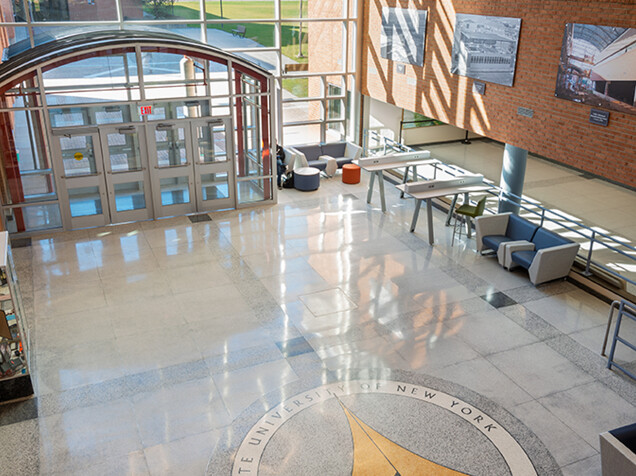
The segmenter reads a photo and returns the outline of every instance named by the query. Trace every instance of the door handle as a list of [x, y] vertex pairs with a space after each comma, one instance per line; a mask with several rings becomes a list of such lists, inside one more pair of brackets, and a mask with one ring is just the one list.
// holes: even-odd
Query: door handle
[[102, 172], [95, 172], [97, 173], [81, 175], [73, 176], [60, 175], [60, 178], [63, 179], [67, 179], [80, 178], [84, 177], [97, 176], [102, 175]]
[[[191, 163], [187, 162], [186, 163], [177, 165], [167, 166], [166, 167], [154, 166], [155, 169], [168, 169], [180, 167], [183, 167], [191, 165]], [[144, 170], [146, 169], [141, 169]]]

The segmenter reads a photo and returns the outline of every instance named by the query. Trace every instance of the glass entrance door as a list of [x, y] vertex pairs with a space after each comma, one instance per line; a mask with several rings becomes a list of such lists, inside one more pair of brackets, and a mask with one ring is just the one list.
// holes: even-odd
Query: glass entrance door
[[156, 217], [172, 216], [193, 213], [196, 209], [196, 201], [194, 193], [194, 177], [192, 144], [190, 138], [191, 133], [189, 121], [175, 121], [170, 122], [151, 124], [149, 128], [150, 159], [153, 194], [153, 200]]
[[152, 206], [152, 201], [149, 188], [149, 176], [147, 164], [147, 154], [145, 145], [144, 128], [140, 124], [120, 127], [100, 127], [100, 131], [106, 181], [111, 219], [111, 223], [117, 223], [149, 219], [153, 217]]
[[56, 149], [56, 170], [63, 170], [59, 186], [61, 203], [66, 229], [73, 229], [140, 220], [232, 208], [236, 206], [233, 133], [231, 117], [178, 120], [167, 122], [116, 126], [110, 125], [79, 131], [56, 130], [54, 145]]
[[156, 217], [180, 215], [235, 207], [235, 192], [233, 170], [233, 154], [231, 117], [163, 122], [149, 125], [150, 149], [150, 159], [154, 208]]
[[195, 181], [196, 187], [197, 209], [202, 212], [235, 207], [235, 191], [233, 169], [233, 150], [231, 122], [231, 118], [212, 119], [192, 121], [192, 132], [193, 148], [195, 152]]
[[95, 131], [71, 132], [54, 136], [53, 146], [56, 151], [56, 170], [61, 170], [59, 192], [63, 221], [70, 224], [70, 228], [74, 229], [87, 227], [102, 226], [110, 222], [107, 194], [106, 190], [99, 134]]

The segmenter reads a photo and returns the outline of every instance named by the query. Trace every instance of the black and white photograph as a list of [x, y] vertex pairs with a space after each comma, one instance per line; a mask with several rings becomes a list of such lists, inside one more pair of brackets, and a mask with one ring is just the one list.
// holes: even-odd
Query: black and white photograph
[[507, 86], [513, 85], [519, 36], [521, 25], [521, 19], [515, 18], [486, 16], [467, 14], [457, 14], [454, 34], [452, 54], [451, 73]]
[[556, 97], [598, 107], [615, 110], [636, 115], [636, 28], [626, 28], [572, 23], [566, 24], [563, 40], [555, 93]]
[[421, 10], [382, 7], [381, 57], [394, 61], [423, 66], [424, 56], [426, 24], [427, 20], [427, 10]]

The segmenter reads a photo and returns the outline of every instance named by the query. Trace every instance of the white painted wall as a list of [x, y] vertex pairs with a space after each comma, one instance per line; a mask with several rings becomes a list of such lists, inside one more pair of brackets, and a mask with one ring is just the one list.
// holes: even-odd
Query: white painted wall
[[[396, 141], [400, 141], [400, 123], [402, 119], [402, 109], [393, 105], [365, 96], [365, 110], [367, 113], [363, 123], [365, 128], [379, 131], [383, 136], [388, 137]], [[465, 130], [449, 125], [440, 125], [440, 126], [406, 129], [402, 131], [402, 143], [406, 145], [413, 145], [458, 140], [463, 140], [465, 137]], [[478, 138], [480, 136], [471, 132], [468, 138]]]
[[368, 128], [372, 130], [377, 130], [384, 136], [397, 141], [399, 139], [400, 123], [402, 116], [402, 109], [390, 104], [370, 98], [369, 103], [369, 119]]

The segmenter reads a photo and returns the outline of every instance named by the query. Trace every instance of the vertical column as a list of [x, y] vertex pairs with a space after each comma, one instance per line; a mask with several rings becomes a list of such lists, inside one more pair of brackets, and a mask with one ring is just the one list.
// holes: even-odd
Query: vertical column
[[[186, 97], [197, 97], [196, 86], [193, 82], [196, 78], [194, 61], [189, 57], [184, 55], [180, 62], [180, 66], [181, 74], [186, 85]], [[198, 105], [193, 106], [188, 106], [188, 117], [193, 118], [198, 116]]]
[[241, 72], [235, 69], [231, 69], [229, 72], [230, 76], [233, 72], [235, 75], [235, 106], [236, 128], [237, 132], [236, 136], [237, 140], [238, 158], [237, 156], [238, 164], [238, 176], [241, 177], [245, 175], [245, 168], [244, 139], [245, 133], [243, 123], [244, 120], [243, 115], [243, 106], [241, 78]]
[[502, 190], [498, 210], [500, 213], [509, 211], [518, 214], [520, 199], [512, 196], [511, 193], [520, 198], [523, 192], [523, 188], [527, 158], [527, 151], [506, 143], [504, 153], [502, 170], [500, 182], [500, 186]]
[[[272, 159], [270, 144], [270, 135], [269, 106], [270, 102], [268, 100], [270, 94], [264, 94], [261, 96], [255, 96], [256, 100], [260, 99], [260, 105], [261, 119], [260, 117], [262, 152], [262, 162], [263, 170], [262, 174], [266, 176], [270, 174], [273, 178], [277, 172], [275, 163]], [[264, 178], [264, 200], [270, 200], [273, 181], [269, 178]], [[269, 93], [269, 84], [267, 79], [260, 79], [260, 89], [262, 93]]]

